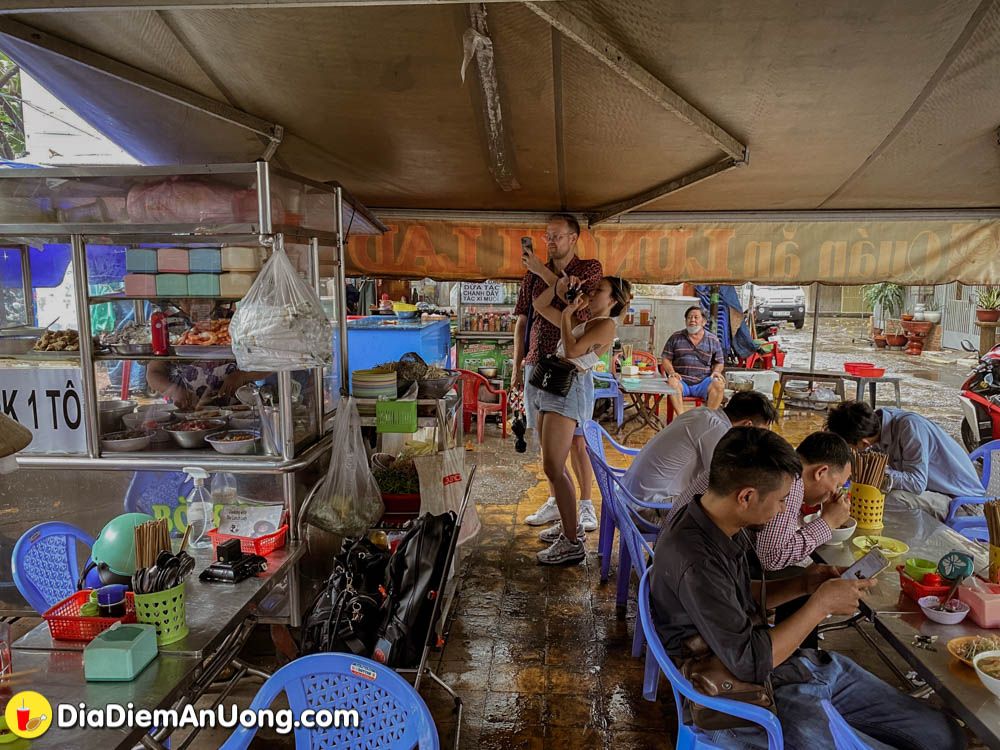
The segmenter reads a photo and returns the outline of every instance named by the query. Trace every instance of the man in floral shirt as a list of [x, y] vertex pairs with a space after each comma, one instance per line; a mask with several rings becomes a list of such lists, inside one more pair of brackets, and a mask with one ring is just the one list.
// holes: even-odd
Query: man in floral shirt
[[[553, 303], [560, 310], [565, 307], [566, 278], [578, 277], [586, 294], [594, 293], [604, 275], [600, 261], [580, 259], [576, 253], [580, 230], [578, 221], [569, 214], [555, 214], [549, 218], [545, 237], [549, 263], [542, 263], [538, 256], [525, 254], [523, 260], [527, 271], [521, 285], [515, 310], [516, 320], [514, 339], [515, 352], [512, 389], [530, 380], [532, 368], [543, 357], [555, 353], [561, 336], [560, 330], [541, 316], [533, 314], [532, 302], [554, 282], [557, 296]], [[578, 432], [574, 437], [570, 454], [573, 470], [581, 489], [578, 518], [585, 531], [595, 531], [598, 525], [596, 514], [591, 498], [593, 475], [582, 434]], [[524, 519], [528, 525], [539, 526], [558, 521], [560, 517], [555, 501], [554, 490], [550, 485], [548, 498], [538, 510]], [[537, 416], [530, 408], [526, 414], [528, 427], [534, 428]], [[584, 320], [588, 312], [582, 308], [577, 316]]]

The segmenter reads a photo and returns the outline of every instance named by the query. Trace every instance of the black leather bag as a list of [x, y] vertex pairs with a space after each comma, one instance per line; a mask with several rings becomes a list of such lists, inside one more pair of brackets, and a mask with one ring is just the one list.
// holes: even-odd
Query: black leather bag
[[577, 368], [575, 364], [554, 355], [547, 355], [535, 365], [529, 382], [533, 386], [551, 394], [563, 397], [567, 396], [577, 376]]

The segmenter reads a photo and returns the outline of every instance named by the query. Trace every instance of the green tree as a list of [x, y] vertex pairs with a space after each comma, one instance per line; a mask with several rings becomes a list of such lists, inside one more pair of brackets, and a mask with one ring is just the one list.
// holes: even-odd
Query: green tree
[[26, 155], [26, 148], [21, 91], [20, 68], [0, 51], [0, 159], [15, 159]]

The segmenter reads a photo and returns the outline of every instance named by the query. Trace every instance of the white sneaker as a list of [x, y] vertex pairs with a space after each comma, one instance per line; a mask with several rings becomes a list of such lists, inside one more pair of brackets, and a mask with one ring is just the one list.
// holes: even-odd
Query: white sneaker
[[597, 530], [599, 524], [595, 508], [592, 501], [588, 500], [584, 500], [579, 503], [578, 512], [579, 522], [585, 531], [590, 532]]
[[543, 505], [542, 505], [532, 514], [525, 518], [525, 523], [532, 526], [540, 526], [549, 524], [560, 519], [560, 515], [556, 503], [555, 498], [550, 496]]
[[586, 555], [584, 544], [581, 539], [571, 543], [564, 535], [560, 534], [559, 538], [548, 548], [537, 553], [538, 563], [544, 565], [561, 565], [576, 564], [584, 560]]
[[[538, 537], [540, 541], [550, 544], [554, 542], [562, 535], [563, 529], [561, 521], [558, 521], [547, 529], [541, 532]], [[577, 533], [577, 538], [585, 538], [585, 532], [582, 524], [578, 524]]]

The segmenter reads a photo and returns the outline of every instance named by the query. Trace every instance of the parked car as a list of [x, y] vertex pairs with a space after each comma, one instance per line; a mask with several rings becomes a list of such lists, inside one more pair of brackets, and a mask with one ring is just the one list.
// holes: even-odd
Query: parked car
[[752, 296], [756, 325], [791, 321], [798, 330], [803, 328], [805, 320], [805, 295], [801, 286], [764, 286], [746, 283], [742, 291], [744, 305], [748, 310]]

